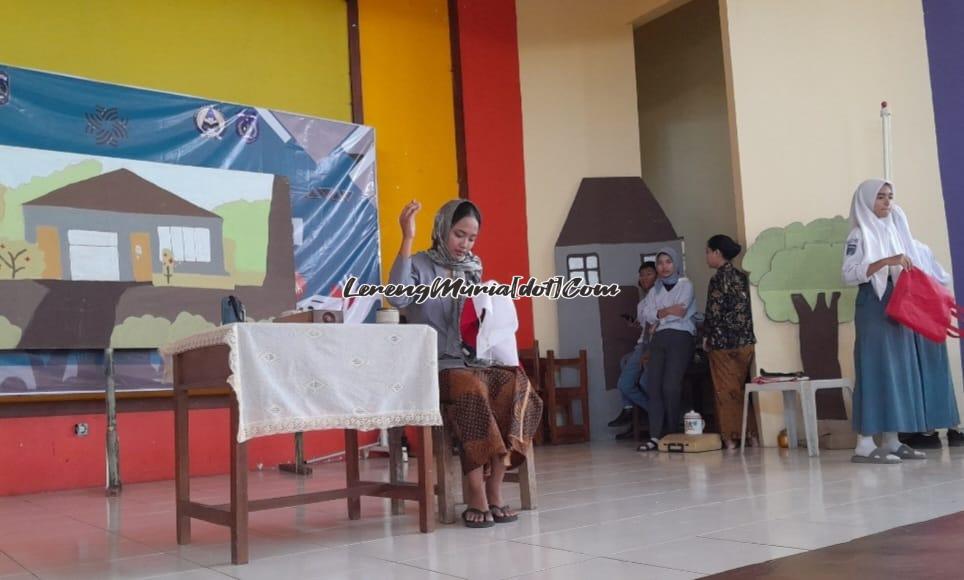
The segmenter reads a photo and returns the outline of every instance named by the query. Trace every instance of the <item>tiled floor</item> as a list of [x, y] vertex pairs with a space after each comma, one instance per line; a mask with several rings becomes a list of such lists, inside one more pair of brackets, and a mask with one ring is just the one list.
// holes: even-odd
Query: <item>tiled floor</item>
[[[431, 535], [418, 534], [414, 505], [405, 516], [390, 516], [387, 500], [363, 499], [363, 519], [349, 522], [343, 501], [251, 514], [250, 565], [230, 566], [227, 529], [195, 521], [192, 545], [176, 546], [171, 481], [126, 486], [120, 498], [106, 499], [98, 489], [0, 498], [0, 580], [27, 578], [179, 578], [187, 580], [321, 578], [393, 579], [500, 578], [553, 579], [689, 579], [809, 550], [964, 510], [964, 448], [932, 452], [930, 460], [895, 466], [851, 465], [848, 452], [827, 452], [819, 459], [808, 459], [804, 450], [757, 450], [743, 457], [734, 452], [691, 455], [637, 454], [630, 445], [605, 442], [586, 445], [538, 448], [539, 511], [523, 513], [520, 522], [483, 530], [444, 525]], [[269, 471], [251, 474], [251, 497], [339, 486], [344, 481], [341, 464], [320, 466], [310, 479]], [[227, 500], [226, 477], [196, 478], [191, 486], [196, 500], [218, 502]], [[365, 479], [385, 477], [386, 459], [365, 461]], [[517, 505], [517, 487], [506, 484], [513, 505]]]

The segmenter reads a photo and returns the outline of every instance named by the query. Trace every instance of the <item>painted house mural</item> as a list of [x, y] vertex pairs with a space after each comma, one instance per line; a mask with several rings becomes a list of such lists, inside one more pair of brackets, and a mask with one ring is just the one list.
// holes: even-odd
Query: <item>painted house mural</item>
[[220, 299], [230, 293], [239, 296], [254, 319], [266, 319], [294, 306], [294, 265], [290, 188], [286, 178], [266, 174], [148, 162], [34, 149], [0, 146], [0, 296], [0, 349], [44, 349], [153, 348], [220, 323]]
[[560, 356], [574, 356], [581, 349], [587, 349], [590, 398], [590, 425], [593, 439], [612, 436], [606, 424], [621, 409], [621, 400], [616, 385], [622, 357], [633, 349], [641, 331], [627, 324], [622, 315], [635, 316], [640, 295], [638, 288], [638, 269], [643, 261], [654, 260], [658, 250], [665, 246], [673, 247], [683, 256], [683, 242], [646, 184], [638, 177], [583, 178], [555, 246], [556, 273], [570, 279], [581, 278], [589, 283], [620, 284], [620, 294], [611, 297], [583, 298], [557, 301]]
[[41, 277], [46, 279], [150, 282], [165, 282], [165, 258], [169, 255], [175, 260], [177, 272], [213, 276], [228, 276], [225, 269], [221, 217], [187, 201], [126, 169], [120, 169], [59, 188], [43, 196], [22, 205], [27, 242], [36, 244], [44, 256], [45, 268]]

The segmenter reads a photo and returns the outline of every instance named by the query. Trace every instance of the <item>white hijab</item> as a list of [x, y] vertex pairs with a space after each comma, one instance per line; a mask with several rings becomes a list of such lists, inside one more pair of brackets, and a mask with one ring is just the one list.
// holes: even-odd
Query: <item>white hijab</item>
[[[911, 233], [905, 213], [898, 205], [892, 203], [890, 215], [886, 218], [878, 218], [873, 210], [877, 195], [885, 184], [894, 189], [892, 182], [879, 179], [869, 179], [859, 185], [854, 195], [849, 219], [852, 226], [861, 229], [864, 260], [871, 263], [900, 254], [907, 256], [916, 267], [924, 268], [925, 272], [930, 273], [930, 260], [923, 260], [917, 244]], [[872, 276], [871, 282], [878, 297], [882, 298], [886, 291], [888, 278], [891, 268], [882, 268]], [[900, 273], [900, 268], [894, 268], [895, 281]]]

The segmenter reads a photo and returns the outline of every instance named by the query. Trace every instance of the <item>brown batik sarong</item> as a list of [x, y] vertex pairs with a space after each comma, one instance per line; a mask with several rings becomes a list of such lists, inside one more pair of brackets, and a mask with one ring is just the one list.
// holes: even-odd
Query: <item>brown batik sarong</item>
[[[708, 353], [715, 394], [716, 412], [721, 436], [725, 439], [729, 439], [739, 442], [742, 425], [742, 415], [744, 391], [749, 369], [754, 357], [754, 347], [751, 345], [736, 349], [713, 350]], [[757, 437], [757, 428], [755, 414], [752, 408], [748, 411], [747, 437]]]
[[446, 369], [440, 373], [440, 398], [445, 423], [459, 442], [462, 469], [464, 474], [500, 458], [511, 468], [522, 463], [542, 416], [543, 402], [531, 387], [527, 376], [520, 367], [498, 367]]

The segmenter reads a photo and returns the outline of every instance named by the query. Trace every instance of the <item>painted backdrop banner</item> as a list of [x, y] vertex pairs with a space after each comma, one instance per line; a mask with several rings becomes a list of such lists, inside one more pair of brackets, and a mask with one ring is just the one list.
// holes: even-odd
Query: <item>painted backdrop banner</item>
[[[249, 318], [264, 320], [296, 305], [325, 304], [328, 297], [340, 295], [342, 281], [351, 274], [371, 284], [380, 281], [374, 133], [369, 127], [29, 70], [0, 65], [0, 349], [21, 351], [44, 349], [150, 348], [219, 324], [221, 297], [234, 293], [245, 303]], [[19, 378], [12, 381], [0, 369], [0, 392], [42, 390]], [[6, 352], [9, 366], [24, 367], [21, 353]]]

